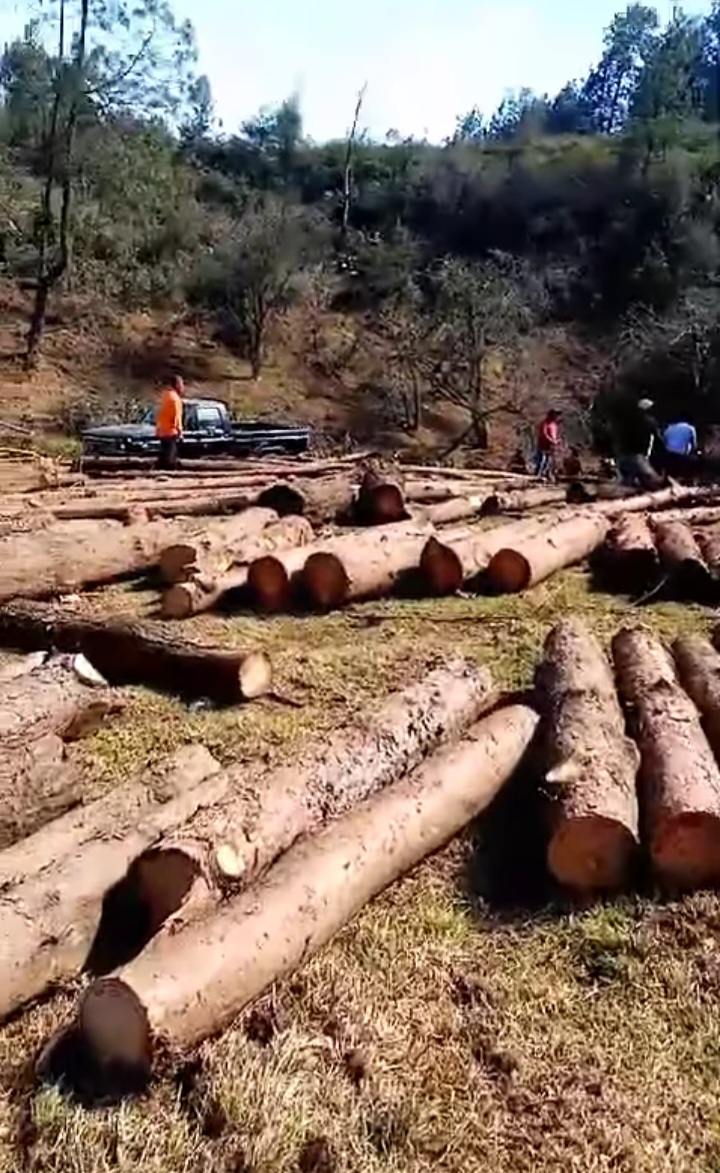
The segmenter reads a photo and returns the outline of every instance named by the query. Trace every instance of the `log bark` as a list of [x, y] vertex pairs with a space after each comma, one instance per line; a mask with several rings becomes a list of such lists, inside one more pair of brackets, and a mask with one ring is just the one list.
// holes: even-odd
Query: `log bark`
[[267, 473], [268, 478], [324, 475], [345, 469], [371, 457], [373, 453], [363, 451], [345, 456], [316, 460], [307, 460], [300, 458], [285, 460], [258, 459], [250, 457], [231, 459], [184, 459], [176, 470], [158, 470], [153, 458], [101, 457], [82, 459], [83, 473], [102, 472], [122, 473], [136, 471], [162, 479], [180, 479], [190, 473], [222, 474], [227, 473], [241, 476]]
[[161, 521], [125, 527], [120, 523], [110, 520], [90, 522], [60, 522], [36, 534], [17, 534], [0, 540], [0, 602], [17, 597], [40, 598], [65, 593], [125, 576], [147, 572], [157, 565], [161, 550], [173, 541], [178, 541], [196, 528], [197, 523]]
[[505, 513], [520, 512], [552, 505], [560, 505], [566, 503], [567, 493], [566, 488], [558, 487], [539, 487], [492, 494], [486, 498], [482, 508], [482, 516], [491, 517]]
[[632, 730], [641, 751], [641, 810], [646, 844], [657, 876], [670, 887], [680, 889], [702, 888], [720, 881], [720, 771], [701, 726], [699, 714], [677, 681], [671, 658], [659, 642], [642, 630], [623, 629], [613, 639], [613, 653], [619, 686], [629, 712]]
[[360, 484], [353, 510], [353, 519], [357, 524], [371, 526], [397, 523], [407, 518], [403, 488], [398, 481], [390, 479], [383, 473], [370, 469], [365, 472]]
[[121, 621], [91, 620], [64, 614], [56, 609], [38, 604], [19, 602], [0, 608], [0, 645], [27, 651], [55, 647], [62, 651], [80, 651], [111, 684], [140, 684], [189, 698], [207, 698], [219, 704], [232, 704], [266, 695], [271, 686], [271, 665], [265, 653], [258, 651], [243, 653], [199, 646], [172, 636], [162, 626]]
[[330, 479], [313, 481], [294, 480], [276, 483], [263, 490], [257, 498], [257, 504], [273, 510], [281, 517], [294, 515], [305, 517], [315, 523], [343, 518], [352, 512], [355, 495], [355, 478], [347, 472]]
[[439, 597], [455, 594], [464, 587], [471, 590], [480, 585], [482, 573], [486, 570], [494, 553], [515, 536], [541, 532], [552, 522], [547, 518], [527, 518], [491, 529], [463, 527], [431, 536], [423, 549], [419, 565], [419, 580], [423, 594]]
[[157, 924], [167, 918], [165, 869], [183, 859], [198, 870], [200, 878], [190, 893], [179, 900], [164, 931], [175, 933], [178, 925], [205, 914], [231, 889], [250, 884], [299, 838], [310, 834], [415, 767], [432, 748], [463, 733], [494, 701], [490, 677], [484, 670], [459, 659], [429, 673], [425, 678], [388, 698], [377, 710], [320, 742], [313, 743], [289, 766], [270, 771], [264, 778], [250, 780], [245, 766], [227, 770], [232, 782], [226, 798], [210, 809], [202, 811], [157, 845], [151, 860], [139, 860], [145, 906], [156, 910], [151, 919]]
[[707, 599], [712, 595], [713, 582], [709, 568], [704, 560], [699, 546], [693, 535], [692, 530], [682, 521], [666, 521], [658, 518], [653, 520], [653, 525], [659, 557], [668, 578], [668, 585], [672, 593], [680, 598]]
[[83, 788], [82, 777], [65, 758], [65, 743], [56, 733], [47, 733], [32, 741], [4, 752], [0, 758], [0, 849], [8, 847], [64, 813], [82, 800]]
[[[442, 847], [487, 806], [520, 763], [533, 735], [538, 718], [530, 709], [515, 705], [490, 715], [457, 744], [437, 754], [410, 776], [346, 815], [316, 838], [297, 844], [276, 866], [258, 889], [230, 902], [212, 918], [187, 927], [175, 936], [160, 936], [146, 952], [111, 978], [96, 982], [82, 998], [77, 1019], [86, 1044], [103, 1067], [114, 1060], [147, 1064], [151, 1048], [150, 1033], [190, 1045], [224, 1028], [238, 1012], [274, 980], [288, 973], [326, 942], [374, 896], [432, 852]], [[148, 1024], [149, 1031], [138, 1031], [138, 1023]], [[128, 1039], [138, 1040], [131, 1053]]]
[[698, 527], [702, 534], [702, 527], [714, 525], [720, 521], [720, 506], [700, 506], [694, 508], [688, 507], [673, 509], [663, 509], [657, 516], [658, 521], [681, 521], [693, 527]]
[[438, 526], [461, 521], [478, 516], [483, 516], [484, 505], [488, 499], [487, 494], [481, 494], [462, 497], [453, 497], [441, 503], [428, 507], [423, 511], [422, 516], [432, 524]]
[[295, 548], [307, 547], [313, 539], [313, 533], [310, 523], [303, 517], [289, 516], [269, 526], [263, 533], [233, 548], [233, 565], [221, 573], [213, 573], [210, 567], [201, 562], [194, 576], [187, 581], [177, 582], [162, 594], [161, 614], [164, 619], [183, 619], [212, 609], [222, 603], [227, 603], [234, 594], [240, 597], [247, 592], [249, 564], [274, 552]]
[[640, 756], [634, 743], [626, 736], [624, 716], [617, 697], [612, 670], [600, 644], [589, 628], [576, 618], [560, 622], [548, 635], [536, 679], [543, 721], [543, 746], [551, 830], [547, 856], [549, 869], [560, 883], [585, 894], [625, 887], [639, 843], [636, 782]]
[[237, 515], [210, 523], [188, 540], [167, 546], [160, 553], [158, 563], [159, 575], [163, 582], [170, 584], [189, 580], [199, 575], [210, 576], [227, 570], [236, 559], [235, 552], [241, 549], [243, 544], [253, 540], [277, 520], [277, 514], [269, 508], [251, 508]]
[[448, 480], [457, 480], [461, 481], [474, 480], [481, 481], [487, 478], [497, 481], [505, 481], [518, 483], [523, 482], [528, 485], [537, 484], [537, 479], [528, 474], [514, 473], [504, 469], [469, 468], [463, 469], [447, 466], [404, 464], [399, 465], [401, 473], [425, 477], [437, 475]]
[[718, 490], [701, 487], [690, 487], [679, 485], [671, 485], [669, 487], [651, 492], [629, 495], [617, 500], [596, 503], [593, 508], [609, 517], [628, 512], [641, 512], [662, 509], [674, 503], [700, 501], [712, 498]]
[[110, 714], [120, 711], [124, 703], [118, 693], [105, 686], [92, 687], [83, 679], [82, 666], [69, 656], [58, 656], [39, 666], [35, 670], [0, 685], [0, 751], [7, 753], [51, 733], [67, 741], [76, 740], [96, 730]]
[[584, 513], [578, 514], [534, 536], [518, 539], [494, 554], [488, 566], [485, 577], [486, 585], [491, 592], [500, 594], [521, 592], [537, 584], [556, 572], [581, 561], [593, 553], [604, 540], [610, 527], [606, 517]]
[[314, 610], [329, 611], [350, 602], [387, 595], [418, 567], [424, 546], [433, 528], [422, 522], [399, 522], [363, 532], [356, 532], [318, 543], [319, 550], [308, 548], [309, 554], [297, 576], [297, 593], [300, 600]]
[[697, 537], [703, 557], [711, 572], [717, 580], [720, 576], [720, 529], [716, 529], [698, 533]]
[[680, 637], [673, 643], [673, 653], [680, 682], [701, 714], [704, 731], [717, 760], [720, 761], [720, 656], [714, 647], [707, 641], [698, 637]]
[[[180, 824], [204, 805], [212, 805], [225, 795], [230, 783], [206, 748], [189, 744], [102, 798], [68, 813], [0, 854], [0, 951], [3, 957], [3, 981], [0, 985], [0, 1019], [60, 980], [78, 973], [86, 963], [101, 926], [104, 901], [126, 877], [133, 861], [176, 825]], [[132, 909], [141, 935], [147, 924], [142, 907]]]
[[622, 514], [614, 523], [603, 545], [598, 549], [595, 561], [595, 569], [603, 584], [614, 590], [626, 591], [639, 595], [648, 590], [659, 579], [659, 558], [650, 524], [645, 514]]

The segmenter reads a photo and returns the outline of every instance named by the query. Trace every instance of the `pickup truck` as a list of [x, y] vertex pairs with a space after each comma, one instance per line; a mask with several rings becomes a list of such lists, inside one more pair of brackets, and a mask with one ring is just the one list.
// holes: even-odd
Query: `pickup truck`
[[[254, 455], [295, 454], [307, 451], [312, 441], [312, 430], [304, 425], [283, 425], [263, 420], [233, 421], [225, 404], [218, 400], [184, 399], [183, 404], [183, 434], [180, 444], [180, 454], [187, 458], [220, 455], [237, 457]], [[83, 457], [155, 457], [160, 446], [155, 431], [155, 407], [145, 411], [138, 423], [92, 427], [82, 433]]]

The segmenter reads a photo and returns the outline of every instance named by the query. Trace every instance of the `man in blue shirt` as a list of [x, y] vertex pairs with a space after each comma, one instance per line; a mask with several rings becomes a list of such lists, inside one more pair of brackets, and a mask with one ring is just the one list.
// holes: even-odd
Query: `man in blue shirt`
[[665, 450], [663, 454], [663, 461], [666, 471], [670, 476], [693, 480], [697, 475], [699, 470], [699, 461], [698, 440], [696, 428], [691, 424], [685, 421], [677, 421], [668, 425], [663, 432], [663, 445]]

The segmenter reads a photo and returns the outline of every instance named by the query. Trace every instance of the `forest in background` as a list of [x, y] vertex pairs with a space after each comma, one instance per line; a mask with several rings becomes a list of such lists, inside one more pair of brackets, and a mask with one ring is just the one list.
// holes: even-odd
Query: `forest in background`
[[363, 330], [381, 342], [386, 359], [373, 389], [396, 424], [411, 433], [420, 426], [427, 404], [460, 407], [468, 424], [461, 438], [482, 445], [487, 436], [493, 363], [508, 361], [534, 332], [560, 322], [610, 355], [610, 373], [600, 401], [650, 392], [666, 416], [681, 405], [702, 423], [720, 422], [718, 296], [720, 258], [720, 2], [703, 18], [679, 11], [664, 25], [653, 7], [632, 3], [610, 23], [589, 76], [571, 81], [555, 96], [523, 91], [507, 97], [495, 112], [466, 111], [442, 145], [390, 135], [380, 143], [363, 135], [361, 89], [352, 129], [345, 140], [318, 144], [306, 136], [299, 99], [290, 95], [226, 135], [216, 128], [210, 80], [197, 74], [193, 29], [177, 22], [167, 0], [54, 0], [0, 58], [0, 272], [28, 295], [30, 305], [24, 360], [30, 369], [41, 361], [44, 331], [53, 299], [70, 294], [84, 304], [125, 310], [171, 308], [209, 318], [226, 344], [260, 374], [278, 322], [292, 306], [302, 306], [308, 343], [319, 363], [343, 361], [322, 343], [323, 316], [334, 311], [362, 315]]

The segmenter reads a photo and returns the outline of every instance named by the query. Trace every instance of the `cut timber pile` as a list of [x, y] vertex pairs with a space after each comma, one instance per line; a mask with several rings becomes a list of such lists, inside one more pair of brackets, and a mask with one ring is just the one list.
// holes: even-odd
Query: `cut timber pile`
[[[195, 561], [195, 571], [188, 581], [179, 581], [163, 593], [161, 609], [162, 617], [168, 619], [183, 619], [212, 609], [235, 593], [244, 592], [248, 582], [248, 569], [250, 563], [278, 551], [306, 547], [313, 540], [313, 532], [309, 522], [301, 516], [288, 516], [271, 525], [260, 535], [232, 549], [232, 563], [223, 572], [213, 571], [204, 561]], [[226, 556], [230, 555], [231, 551], [226, 549]]]
[[155, 868], [145, 870], [145, 897], [150, 906], [155, 904], [154, 890], [165, 891], [164, 871], [169, 862], [186, 859], [198, 865], [204, 878], [183, 906], [181, 918], [195, 917], [219, 899], [226, 884], [249, 884], [300, 837], [313, 833], [329, 821], [414, 768], [428, 751], [465, 731], [493, 701], [488, 672], [459, 659], [429, 673], [423, 680], [389, 697], [372, 715], [366, 716], [319, 743], [311, 744], [291, 765], [274, 770], [260, 779], [249, 777], [245, 766], [228, 770], [233, 782], [228, 797], [211, 810], [203, 810], [156, 847]]
[[163, 582], [170, 584], [185, 581], [199, 575], [208, 576], [225, 571], [236, 559], [236, 552], [243, 544], [263, 533], [267, 527], [278, 520], [277, 514], [269, 508], [249, 508], [239, 515], [215, 521], [187, 541], [171, 544], [160, 551], [158, 566], [160, 576]]
[[545, 532], [552, 523], [552, 519], [547, 517], [534, 517], [503, 525], [491, 530], [471, 527], [465, 527], [431, 536], [423, 548], [419, 564], [419, 581], [424, 593], [439, 597], [456, 593], [465, 586], [469, 589], [479, 586], [481, 573], [487, 568], [494, 553], [515, 535], [526, 535]]
[[486, 572], [486, 583], [489, 590], [499, 594], [521, 592], [542, 581], [555, 572], [582, 560], [594, 552], [606, 537], [610, 525], [605, 516], [584, 511], [533, 536], [519, 537], [493, 555]]
[[681, 598], [693, 598], [700, 599], [710, 597], [713, 585], [712, 576], [690, 527], [682, 521], [664, 521], [660, 517], [653, 522], [658, 553], [668, 576], [668, 583], [672, 593]]
[[673, 653], [681, 684], [701, 714], [704, 730], [717, 760], [720, 760], [720, 656], [710, 643], [698, 637], [684, 637], [676, 640], [673, 646]]
[[111, 684], [137, 683], [191, 698], [207, 698], [221, 704], [233, 704], [265, 695], [270, 689], [272, 676], [270, 661], [264, 652], [257, 651], [244, 653], [202, 647], [169, 635], [163, 625], [138, 624], [119, 620], [94, 620], [66, 614], [48, 605], [18, 601], [0, 608], [0, 646], [25, 650], [51, 648], [82, 653]]
[[[186, 746], [106, 796], [66, 815], [0, 853], [0, 953], [3, 958], [3, 981], [0, 985], [0, 1019], [62, 978], [78, 973], [88, 958], [100, 925], [104, 898], [125, 876], [133, 861], [163, 835], [195, 813], [203, 804], [212, 805], [225, 795], [230, 783], [208, 751], [199, 745]], [[144, 922], [137, 927], [141, 937], [148, 927]]]
[[648, 517], [642, 513], [621, 515], [614, 523], [603, 545], [597, 550], [596, 568], [604, 583], [613, 589], [640, 595], [658, 580], [659, 568], [659, 559]]
[[633, 729], [641, 754], [641, 793], [643, 820], [649, 839], [649, 850], [656, 875], [670, 887], [682, 889], [703, 888], [720, 880], [720, 772], [692, 701], [678, 684], [672, 661], [662, 645], [642, 630], [623, 629], [613, 639], [613, 653], [620, 692], [627, 705]]
[[626, 736], [624, 717], [617, 697], [612, 670], [600, 644], [587, 626], [574, 618], [559, 623], [548, 636], [536, 680], [544, 722], [544, 753], [552, 832], [548, 849], [548, 866], [559, 882], [583, 893], [616, 889], [626, 884], [638, 843], [638, 808], [635, 785], [640, 758], [635, 744]]
[[[288, 973], [333, 936], [364, 904], [430, 853], [436, 851], [485, 808], [519, 764], [535, 731], [537, 716], [529, 709], [515, 705], [488, 716], [456, 745], [438, 753], [412, 774], [345, 816], [317, 837], [295, 845], [256, 889], [231, 901], [212, 917], [156, 939], [142, 955], [109, 979], [100, 979], [81, 999], [77, 1020], [84, 1041], [103, 1069], [116, 1058], [143, 1066], [150, 1060], [152, 1036], [167, 1036], [175, 1043], [192, 1044], [221, 1029], [274, 980]], [[129, 1051], [128, 1040], [136, 1040], [134, 1052]]]

